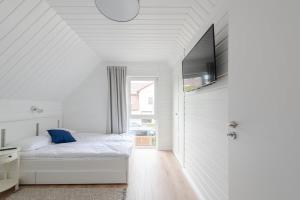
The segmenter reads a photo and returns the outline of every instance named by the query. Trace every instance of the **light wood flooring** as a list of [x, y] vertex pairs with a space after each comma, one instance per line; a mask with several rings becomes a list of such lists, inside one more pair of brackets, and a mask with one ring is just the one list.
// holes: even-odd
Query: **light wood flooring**
[[[129, 181], [128, 185], [58, 185], [34, 186], [37, 187], [98, 187], [118, 187], [127, 188], [127, 200], [195, 200], [197, 199], [193, 191], [184, 176], [177, 161], [174, 156], [171, 152], [163, 151], [157, 151], [153, 149], [136, 149], [133, 154], [130, 164], [129, 177]], [[3, 194], [6, 196], [11, 193], [10, 191]]]

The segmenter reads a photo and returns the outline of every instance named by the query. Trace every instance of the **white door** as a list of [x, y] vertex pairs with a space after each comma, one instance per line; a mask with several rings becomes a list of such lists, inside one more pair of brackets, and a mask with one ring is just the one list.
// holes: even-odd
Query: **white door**
[[182, 66], [180, 62], [176, 67], [173, 72], [173, 151], [176, 157], [181, 164], [184, 165], [184, 142], [185, 144], [184, 137], [184, 95], [183, 91], [182, 70], [181, 72]]
[[179, 135], [179, 93], [178, 72], [179, 71], [175, 70], [173, 72], [173, 152], [178, 159], [180, 159], [179, 148], [180, 148], [179, 143], [180, 140]]
[[239, 137], [235, 140], [229, 138], [229, 200], [300, 200], [300, 194], [300, 80], [300, 39], [300, 16], [299, 11], [300, 5], [299, 1], [293, 0], [284, 1], [280, 0], [231, 0], [230, 4], [229, 35], [229, 119], [239, 122], [239, 126], [229, 131], [236, 131]]

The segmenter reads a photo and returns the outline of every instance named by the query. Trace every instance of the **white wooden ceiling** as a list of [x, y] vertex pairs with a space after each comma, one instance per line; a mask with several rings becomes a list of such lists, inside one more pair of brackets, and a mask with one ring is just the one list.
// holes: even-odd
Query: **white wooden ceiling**
[[0, 0], [0, 99], [13, 99], [52, 100], [61, 101], [73, 91], [89, 74], [100, 61], [111, 61], [115, 62], [124, 61], [169, 61], [175, 58], [178, 54], [182, 54], [184, 48], [188, 45], [203, 26], [207, 27], [205, 23], [219, 0], [140, 0], [141, 7], [140, 13], [134, 21], [120, 23], [111, 21], [105, 18], [96, 8], [93, 0]]
[[210, 14], [219, 0], [140, 0], [141, 9], [139, 14], [133, 21], [127, 22], [116, 22], [109, 20], [99, 12], [95, 6], [94, 0], [48, 0], [49, 3], [57, 12], [88, 45], [95, 50], [102, 59], [108, 61], [168, 61], [174, 59], [175, 54], [182, 53], [183, 49], [192, 39], [197, 32], [205, 23]]
[[86, 44], [49, 5], [45, 0], [0, 0], [0, 99], [15, 99], [50, 100], [60, 101], [66, 97], [70, 92], [78, 86], [82, 80], [86, 78], [100, 60], [96, 54]]

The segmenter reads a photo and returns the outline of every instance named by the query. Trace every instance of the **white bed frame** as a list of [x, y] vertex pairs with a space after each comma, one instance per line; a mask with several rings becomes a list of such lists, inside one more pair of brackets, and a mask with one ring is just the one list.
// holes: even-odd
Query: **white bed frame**
[[[128, 177], [128, 172], [129, 158], [124, 156], [122, 157], [107, 157], [99, 158], [57, 159], [22, 159], [21, 156], [20, 167], [20, 183], [23, 184], [122, 184], [127, 183]], [[0, 128], [6, 130], [6, 141], [9, 142], [31, 136], [38, 135], [38, 133], [54, 127], [59, 126], [59, 119], [61, 122], [61, 115], [57, 116], [51, 116], [29, 119], [21, 119], [4, 121], [0, 121]]]
[[85, 159], [51, 159], [21, 160], [21, 172], [20, 183], [23, 184], [126, 184], [128, 179], [128, 169], [129, 159], [125, 157], [103, 157], [105, 158]]

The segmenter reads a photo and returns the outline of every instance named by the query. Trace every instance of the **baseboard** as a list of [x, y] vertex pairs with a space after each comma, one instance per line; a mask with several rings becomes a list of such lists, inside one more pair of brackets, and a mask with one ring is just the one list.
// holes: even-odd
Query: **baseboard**
[[188, 181], [191, 186], [197, 197], [197, 199], [202, 200], [206, 200], [206, 199], [201, 192], [192, 179], [188, 173], [185, 168], [182, 167], [181, 169], [184, 175]]
[[172, 148], [168, 146], [159, 146], [158, 145], [157, 150], [162, 151], [172, 151]]
[[184, 167], [183, 163], [180, 159], [178, 155], [172, 150], [172, 152], [174, 156], [180, 165], [180, 168], [185, 177], [192, 188], [193, 191], [195, 192], [197, 199], [202, 200], [206, 200], [206, 199], [201, 192], [192, 179]]
[[172, 149], [172, 152], [174, 156], [179, 163], [182, 170], [184, 168], [183, 163], [178, 155], [179, 154], [176, 154]]
[[173, 154], [176, 159], [179, 163], [180, 164], [180, 168], [185, 177], [192, 188], [192, 189], [195, 193], [197, 197], [197, 199], [202, 200], [206, 200], [206, 199], [202, 194], [201, 192], [196, 185], [184, 167], [184, 166], [177, 154], [172, 151]]

